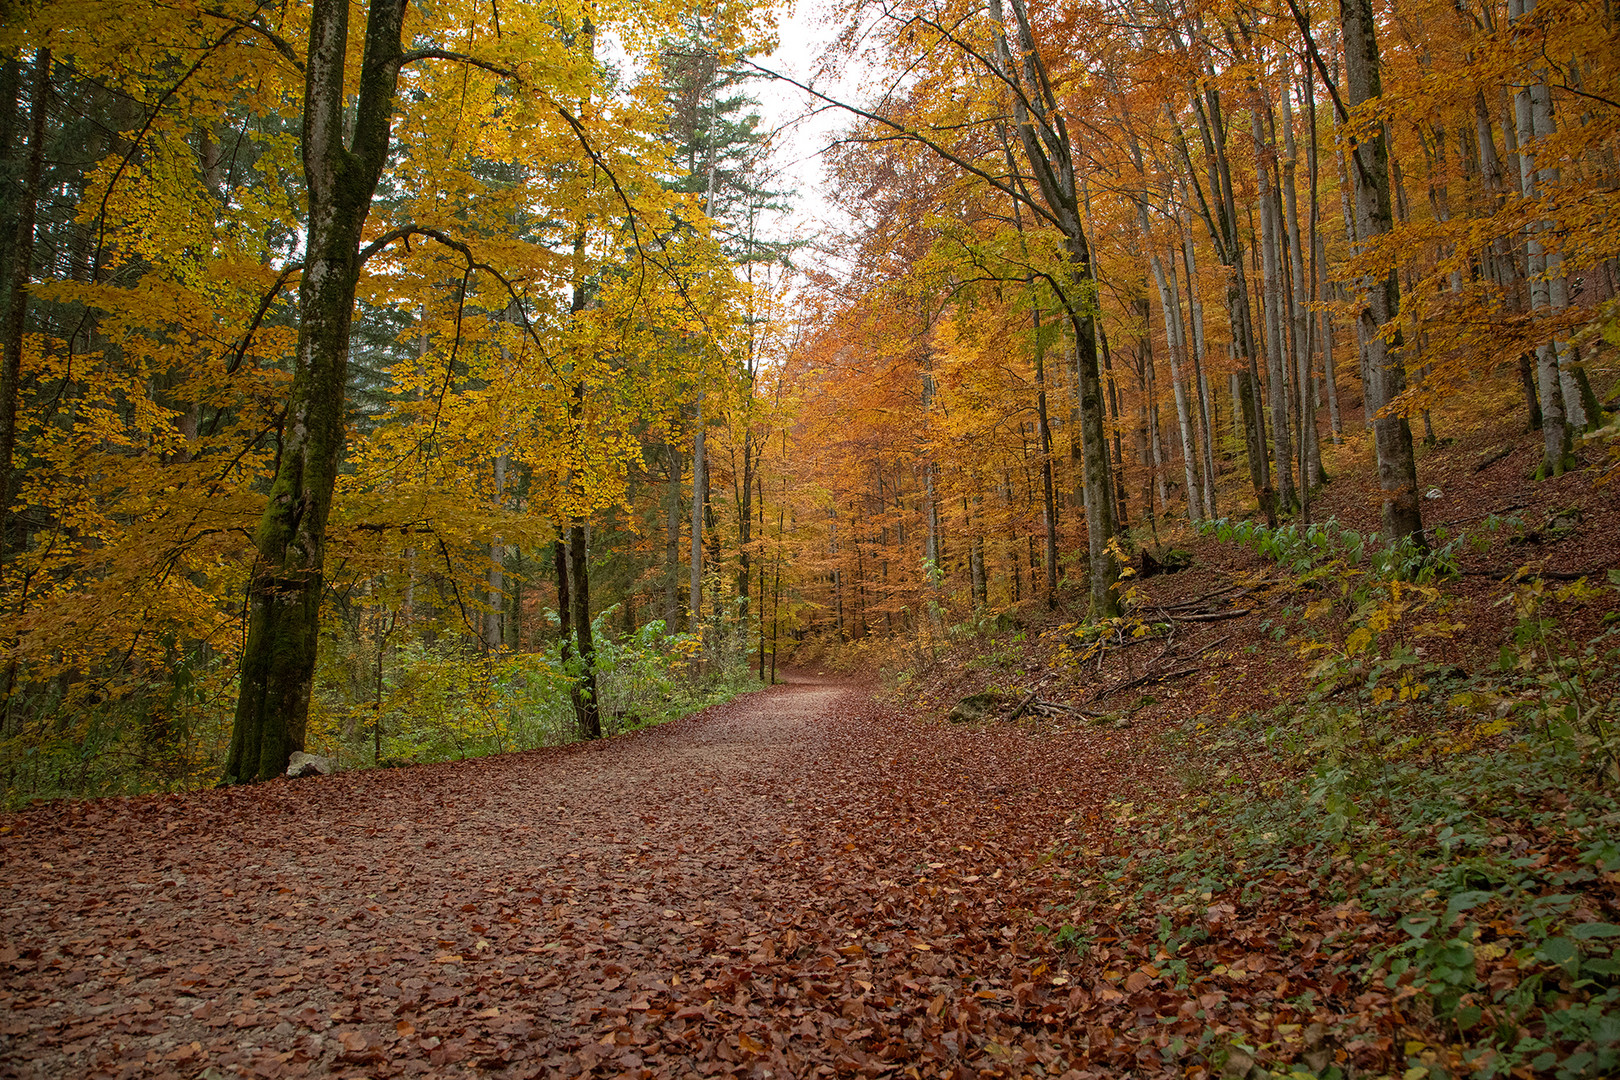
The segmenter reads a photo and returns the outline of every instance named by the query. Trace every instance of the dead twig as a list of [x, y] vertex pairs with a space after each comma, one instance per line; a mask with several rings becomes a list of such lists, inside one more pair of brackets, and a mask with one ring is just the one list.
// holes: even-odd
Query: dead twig
[[1161, 674], [1147, 673], [1119, 685], [1102, 690], [1093, 698], [1093, 702], [1098, 701], [1107, 696], [1128, 690], [1150, 682], [1161, 683], [1170, 679], [1200, 672], [1200, 667], [1192, 666]]
[[1237, 585], [1230, 585], [1223, 588], [1192, 599], [1165, 604], [1155, 604], [1156, 608], [1162, 612], [1179, 611], [1193, 609], [1212, 599], [1236, 592], [1232, 599], [1237, 599], [1252, 592], [1252, 589]]
[[1237, 618], [1252, 614], [1259, 609], [1251, 608], [1207, 613], [1194, 613], [1168, 616], [1174, 621], [1188, 623], [1213, 623]]

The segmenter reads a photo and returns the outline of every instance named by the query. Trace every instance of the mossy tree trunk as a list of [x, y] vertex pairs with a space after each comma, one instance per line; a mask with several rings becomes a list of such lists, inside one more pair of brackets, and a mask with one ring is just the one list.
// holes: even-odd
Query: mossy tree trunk
[[[52, 51], [41, 47], [35, 54], [28, 126], [28, 145], [14, 214], [4, 214], [4, 223], [12, 228], [0, 266], [4, 266], [5, 316], [0, 328], [0, 455], [0, 554], [22, 547], [22, 536], [11, 509], [21, 483], [14, 470], [23, 347], [27, 323], [28, 287], [33, 267], [35, 221], [42, 181], [49, 98], [51, 93]], [[16, 108], [15, 98], [20, 82], [20, 64], [13, 60], [6, 65], [6, 91], [12, 95], [7, 107]], [[2, 142], [9, 144], [11, 134], [8, 129]]]
[[350, 327], [360, 263], [360, 237], [388, 151], [391, 113], [400, 65], [404, 0], [370, 0], [352, 139], [344, 146], [345, 60], [350, 6], [343, 0], [314, 0], [307, 60], [302, 152], [309, 204], [307, 247], [299, 298], [299, 335], [276, 475], [254, 540], [259, 554], [248, 589], [249, 629], [241, 667], [241, 682], [224, 783], [249, 782], [282, 774], [291, 753], [303, 748], [317, 650], [327, 523], [345, 439], [345, 393]]

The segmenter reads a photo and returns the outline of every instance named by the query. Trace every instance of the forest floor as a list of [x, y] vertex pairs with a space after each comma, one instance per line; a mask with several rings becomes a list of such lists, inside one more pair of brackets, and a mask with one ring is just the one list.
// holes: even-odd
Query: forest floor
[[[0, 820], [0, 1077], [735, 1075], [1177, 1077], [1609, 1076], [1620, 1066], [1620, 814], [1588, 741], [1553, 737], [1549, 700], [1614, 711], [1614, 596], [1599, 587], [1556, 592], [1615, 565], [1620, 509], [1585, 473], [1529, 486], [1523, 459], [1460, 439], [1431, 456], [1431, 521], [1509, 513], [1515, 522], [1458, 555], [1460, 573], [1388, 615], [1407, 652], [1345, 657], [1345, 678], [1309, 677], [1301, 643], [1336, 642], [1369, 616], [1336, 591], [1349, 571], [1287, 573], [1247, 546], [1191, 538], [1192, 566], [1139, 583], [1139, 621], [1098, 651], [1077, 623], [1029, 618], [949, 644], [885, 686], [810, 673], [658, 728], [559, 749], [172, 796], [51, 803]], [[961, 695], [998, 688], [1009, 704], [978, 722], [952, 725], [942, 715]], [[1366, 488], [1344, 479], [1328, 487], [1322, 510], [1365, 527]], [[1513, 571], [1528, 564], [1549, 584], [1527, 617]], [[1367, 688], [1410, 676], [1412, 695], [1374, 701]], [[1080, 711], [1010, 716], [1027, 696]], [[1577, 667], [1537, 667], [1572, 649]]]
[[1108, 797], [1153, 786], [1158, 771], [1115, 738], [1086, 730], [1055, 739], [1017, 730], [939, 728], [873, 704], [869, 686], [798, 678], [696, 716], [606, 742], [446, 765], [375, 771], [187, 795], [46, 805], [3, 820], [0, 893], [0, 1072], [23, 1077], [296, 1075], [805, 1075], [996, 1067], [1019, 1075], [1042, 1063], [1053, 1076], [1078, 1059], [1075, 977], [1056, 966], [1029, 914], [1059, 878], [1047, 857], [1075, 820], [1094, 817]]

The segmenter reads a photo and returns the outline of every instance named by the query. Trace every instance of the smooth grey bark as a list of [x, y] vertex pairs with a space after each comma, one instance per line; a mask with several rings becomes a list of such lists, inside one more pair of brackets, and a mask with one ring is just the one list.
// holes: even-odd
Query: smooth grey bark
[[1192, 415], [1182, 373], [1187, 346], [1179, 292], [1175, 282], [1174, 269], [1175, 255], [1172, 249], [1169, 274], [1151, 235], [1144, 159], [1137, 141], [1132, 134], [1129, 147], [1145, 190], [1135, 197], [1138, 229], [1149, 256], [1149, 266], [1155, 282], [1166, 331], [1166, 343], [1181, 443], [1187, 514], [1194, 523], [1201, 518], [1201, 498], [1197, 472], [1198, 462]]
[[1152, 267], [1160, 292], [1163, 315], [1167, 328], [1167, 349], [1181, 445], [1188, 517], [1195, 522], [1201, 519], [1203, 507], [1198, 472], [1199, 457], [1195, 432], [1195, 423], [1183, 374], [1183, 366], [1187, 345], [1179, 293], [1174, 273], [1174, 256], [1172, 252], [1168, 274], [1164, 263], [1156, 251], [1152, 257]]
[[[1298, 209], [1297, 176], [1299, 153], [1294, 131], [1291, 81], [1285, 70], [1280, 96], [1284, 143], [1281, 178], [1289, 280], [1288, 301], [1294, 362], [1296, 411], [1299, 435], [1299, 474], [1302, 507], [1308, 497], [1308, 488], [1322, 479], [1320, 451], [1314, 417], [1315, 392], [1311, 326], [1307, 305], [1309, 298], [1306, 268], [1306, 242], [1302, 240]], [[1313, 143], [1311, 169], [1312, 191], [1314, 195], [1314, 147]], [[1312, 230], [1315, 223], [1313, 205]]]
[[[1573, 440], [1558, 372], [1558, 355], [1556, 343], [1548, 341], [1536, 345], [1536, 368], [1544, 444], [1543, 471], [1549, 476], [1563, 473]], [[1550, 97], [1543, 82], [1520, 89], [1514, 96], [1520, 190], [1525, 199], [1539, 198], [1542, 181], [1551, 179], [1551, 170], [1537, 169], [1535, 142], [1539, 136], [1550, 133]], [[1551, 223], [1537, 220], [1526, 227], [1525, 256], [1530, 311], [1533, 318], [1550, 313], [1552, 307], [1546, 249], [1539, 236]], [[1509, 22], [1516, 23], [1534, 9], [1534, 0], [1509, 0]]]
[[[1330, 429], [1336, 443], [1342, 434], [1342, 424], [1333, 351], [1334, 330], [1329, 312], [1324, 308], [1317, 314], [1323, 359], [1323, 374], [1329, 411]], [[1325, 238], [1318, 234], [1316, 242], [1317, 276], [1318, 297], [1327, 297], [1329, 287], [1327, 272]]]
[[692, 467], [692, 495], [690, 507], [691, 545], [688, 615], [690, 632], [701, 633], [702, 628], [704, 514], [707, 501], [707, 471], [705, 419], [703, 413], [704, 394], [700, 391], [697, 396], [696, 417], [694, 425]]
[[[1482, 89], [1475, 93], [1473, 104], [1475, 154], [1481, 189], [1490, 205], [1498, 209], [1505, 203], [1507, 186], [1503, 163], [1497, 152], [1492, 129], [1493, 119]], [[1522, 269], [1507, 236], [1495, 236], [1483, 253], [1485, 276], [1502, 290], [1510, 310], [1523, 311], [1526, 303], [1522, 288]], [[1543, 421], [1538, 395], [1534, 353], [1521, 353], [1516, 364], [1525, 398], [1527, 413], [1527, 430], [1542, 430]], [[1506, 137], [1511, 140], [1511, 127]]]
[[[1266, 453], [1260, 439], [1260, 420], [1257, 403], [1258, 397], [1252, 384], [1255, 376], [1248, 370], [1240, 370], [1232, 374], [1232, 392], [1235, 410], [1241, 413], [1241, 429], [1244, 435], [1246, 452], [1251, 461]], [[1269, 526], [1275, 528], [1278, 523], [1278, 508], [1268, 486], [1262, 494], [1259, 507]]]
[[229, 784], [270, 778], [284, 773], [290, 753], [303, 749], [318, 642], [327, 523], [345, 439], [345, 397], [350, 327], [360, 266], [360, 239], [375, 190], [389, 155], [392, 112], [402, 55], [401, 36], [405, 0], [369, 0], [364, 48], [348, 146], [344, 145], [349, 4], [344, 0], [314, 0], [311, 9], [301, 150], [309, 206], [305, 263], [298, 299], [299, 331], [276, 476], [254, 539], [257, 557], [248, 591], [249, 627], [241, 665], [240, 688], [223, 780]]
[[[1365, 325], [1359, 317], [1355, 322], [1357, 346], [1357, 367], [1362, 387], [1362, 421], [1364, 430], [1370, 430], [1379, 409], [1377, 381], [1368, 364], [1368, 344]], [[1339, 183], [1341, 212], [1344, 222], [1344, 234], [1352, 249], [1359, 248], [1360, 240], [1354, 204], [1354, 186], [1344, 152], [1336, 146], [1335, 157]], [[1335, 115], [1335, 128], [1342, 128], [1342, 121]]]
[[[1005, 15], [1001, 0], [988, 0], [1000, 73], [1013, 93], [1014, 121], [1045, 209], [1059, 229], [1079, 287], [1067, 289], [1062, 297], [1078, 348], [1077, 368], [1080, 379], [1080, 417], [1087, 488], [1107, 492], [1110, 481], [1095, 312], [1090, 292], [1094, 279], [1089, 244], [1083, 224], [1072, 147], [1059, 102], [1040, 59], [1024, 0], [1008, 0], [1016, 22], [1020, 59], [1016, 65], [1005, 32]], [[1115, 531], [1115, 520], [1107, 498], [1086, 499], [1091, 614], [1097, 617], [1112, 616], [1120, 610], [1115, 589], [1120, 567], [1110, 547]]]
[[1195, 250], [1189, 220], [1183, 220], [1181, 253], [1186, 277], [1192, 326], [1191, 343], [1202, 450], [1204, 512], [1206, 517], [1213, 519], [1217, 515], [1213, 431], [1213, 403], [1209, 383], [1204, 371], [1205, 342], [1203, 310], [1197, 287]]
[[[1574, 368], [1574, 349], [1569, 341], [1554, 339], [1537, 345], [1538, 390], [1542, 408], [1544, 447], [1543, 471], [1550, 476], [1564, 472], [1575, 432], [1584, 429], [1587, 419]], [[1552, 102], [1545, 69], [1535, 71], [1535, 81], [1515, 94], [1522, 195], [1527, 199], [1539, 198], [1547, 187], [1558, 184], [1559, 170], [1540, 161], [1537, 142], [1556, 133]], [[1562, 253], [1545, 245], [1542, 238], [1552, 233], [1556, 223], [1542, 219], [1525, 227], [1532, 315], [1557, 314], [1569, 307], [1568, 281], [1562, 271]], [[1515, 26], [1534, 11], [1536, 0], [1509, 0], [1509, 19]]]
[[[1047, 341], [1041, 322], [1041, 306], [1037, 279], [1030, 275], [1025, 278], [1025, 285], [1030, 302], [1032, 323], [1032, 361], [1036, 385], [1037, 442], [1040, 455], [1043, 490], [1042, 513], [1047, 607], [1056, 606], [1057, 562], [1057, 512], [1051, 427], [1048, 406], [1046, 363]], [[1028, 252], [1024, 242], [1023, 214], [1016, 201], [1013, 206], [1015, 227], [1019, 235], [1020, 247], [1027, 259]], [[1010, 173], [1016, 173], [1017, 165], [1003, 125], [1001, 142]]]
[[[942, 585], [943, 569], [941, 565], [942, 549], [940, 517], [937, 490], [937, 464], [931, 459], [923, 464], [923, 488], [925, 525], [923, 553], [924, 573], [930, 592], [936, 601]], [[921, 391], [921, 410], [926, 421], [933, 404], [935, 385], [931, 369], [931, 355], [925, 352]], [[938, 621], [937, 603], [930, 607], [933, 618]]]
[[[1367, 345], [1369, 368], [1376, 376], [1381, 407], [1373, 423], [1382, 501], [1383, 535], [1390, 540], [1408, 538], [1420, 548], [1426, 547], [1417, 488], [1411, 430], [1405, 415], [1389, 407], [1405, 389], [1405, 372], [1398, 316], [1399, 289], [1393, 267], [1382, 278], [1371, 277], [1364, 282], [1366, 301], [1357, 318]], [[1362, 241], [1389, 233], [1393, 229], [1387, 139], [1381, 124], [1372, 136], [1354, 145], [1350, 154], [1355, 175], [1355, 200], [1357, 235]], [[1339, 0], [1346, 62], [1345, 93], [1351, 108], [1382, 96], [1375, 19], [1370, 0]]]
[[1034, 371], [1037, 385], [1037, 425], [1043, 489], [1043, 547], [1047, 606], [1055, 606], [1057, 579], [1057, 514], [1052, 449], [1052, 439], [1048, 413], [1047, 387], [1045, 362], [1046, 344], [1041, 325], [1039, 301], [1033, 301], [1032, 306]]
[[[500, 649], [504, 641], [502, 624], [505, 607], [505, 569], [506, 547], [499, 536], [494, 536], [491, 541], [489, 552], [490, 563], [487, 574], [487, 609], [485, 614], [484, 643], [485, 650], [494, 651]], [[494, 459], [494, 477], [497, 505], [504, 505], [508, 458], [503, 452]]]
[[[1144, 424], [1149, 437], [1150, 462], [1153, 484], [1157, 491], [1159, 505], [1168, 509], [1168, 493], [1163, 469], [1165, 454], [1162, 446], [1161, 421], [1158, 405], [1158, 382], [1152, 347], [1152, 339], [1150, 325], [1151, 305], [1145, 293], [1140, 294], [1135, 304], [1142, 331], [1138, 339], [1137, 353], [1143, 386]], [[1145, 499], [1149, 504], [1150, 521], [1154, 514], [1150, 497]]]
[[1259, 87], [1255, 85], [1251, 124], [1257, 149], [1257, 179], [1260, 216], [1259, 224], [1261, 253], [1263, 310], [1265, 327], [1266, 395], [1269, 400], [1269, 417], [1275, 461], [1275, 480], [1280, 509], [1287, 510], [1298, 504], [1293, 472], [1293, 446], [1289, 423], [1289, 397], [1284, 369], [1285, 339], [1285, 310], [1280, 243], [1281, 222], [1280, 203], [1272, 172], [1276, 154], [1274, 142], [1265, 130], [1263, 114], [1271, 111]]
[[[1178, 131], [1177, 147], [1220, 264], [1226, 269], [1225, 305], [1232, 334], [1231, 355], [1248, 366], [1250, 378], [1238, 384], [1251, 396], [1250, 408], [1234, 408], [1233, 422], [1262, 422], [1258, 385], [1257, 348], [1253, 332], [1247, 272], [1226, 145], [1226, 131], [1218, 89], [1211, 83], [1191, 91], [1191, 98], [1208, 169], [1210, 196], [1206, 201], [1184, 139]], [[1258, 504], [1269, 520], [1276, 520], [1276, 501], [1262, 432], [1244, 432], [1243, 437], [1251, 452], [1247, 454], [1251, 482]]]
[[665, 444], [668, 478], [665, 495], [665, 574], [664, 617], [666, 633], [675, 633], [680, 627], [680, 537], [683, 515], [681, 491], [684, 466], [681, 451], [672, 444]]

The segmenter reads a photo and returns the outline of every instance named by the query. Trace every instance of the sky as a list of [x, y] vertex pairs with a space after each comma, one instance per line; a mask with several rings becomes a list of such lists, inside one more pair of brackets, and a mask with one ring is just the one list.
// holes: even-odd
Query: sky
[[[794, 211], [775, 224], [780, 233], [808, 241], [829, 227], [836, 230], [849, 222], [828, 196], [821, 154], [838, 130], [849, 124], [849, 114], [814, 103], [800, 90], [782, 81], [759, 79], [747, 89], [760, 103], [764, 129], [774, 132], [772, 161], [781, 178], [775, 186], [795, 190]], [[782, 0], [778, 7], [779, 45], [776, 51], [755, 61], [761, 67], [816, 85], [817, 89], [843, 101], [859, 97], [859, 79], [854, 72], [842, 72], [838, 78], [816, 78], [823, 52], [836, 33], [836, 27], [829, 24], [827, 6], [819, 0]]]

